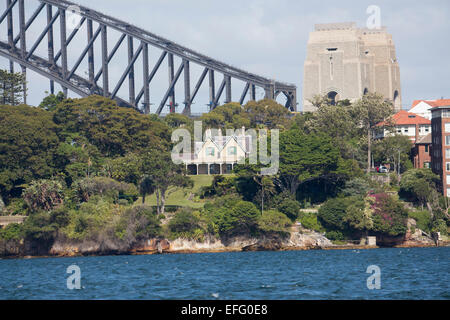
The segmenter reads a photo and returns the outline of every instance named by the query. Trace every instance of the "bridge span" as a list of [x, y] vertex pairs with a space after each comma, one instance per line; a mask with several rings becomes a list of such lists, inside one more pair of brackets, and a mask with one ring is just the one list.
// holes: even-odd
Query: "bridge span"
[[[175, 112], [175, 88], [182, 75], [184, 102], [183, 113], [189, 115], [195, 99], [204, 82], [209, 83], [209, 102], [210, 110], [216, 108], [224, 95], [225, 103], [235, 101], [243, 104], [245, 99], [256, 100], [256, 88], [262, 88], [265, 98], [274, 99], [282, 93], [286, 98], [286, 107], [293, 111], [297, 111], [296, 86], [266, 78], [240, 69], [214, 59], [128, 23], [88, 8], [63, 0], [1, 0], [7, 5], [0, 12], [0, 28], [6, 25], [7, 39], [0, 40], [0, 55], [10, 61], [13, 70], [13, 62], [20, 65], [24, 74], [29, 69], [49, 79], [50, 83], [50, 92], [54, 93], [55, 82], [61, 86], [66, 97], [69, 90], [83, 97], [95, 94], [115, 99], [119, 105], [137, 109], [144, 113], [150, 113], [150, 87], [163, 63], [167, 63], [168, 73], [168, 85], [161, 100], [156, 101], [155, 113], [160, 114], [167, 105], [171, 112]], [[113, 64], [115, 72], [120, 68], [120, 79], [113, 81], [111, 76], [112, 60], [121, 46], [126, 46], [129, 62], [122, 65]], [[72, 51], [74, 37], [84, 37], [85, 47], [70, 66], [68, 55]], [[202, 71], [194, 86], [191, 85], [191, 64], [201, 67]], [[244, 89], [233, 100], [232, 85], [233, 79], [244, 83]], [[151, 48], [156, 48], [162, 52], [155, 64], [150, 67], [149, 52]], [[78, 26], [72, 30], [68, 24], [68, 17], [79, 17]], [[136, 69], [140, 69], [142, 86], [136, 91]], [[113, 31], [121, 35], [112, 45], [108, 33]], [[46, 44], [48, 53], [44, 56], [37, 54], [37, 48]], [[119, 96], [119, 91], [128, 84], [127, 97]], [[89, 70], [84, 73], [80, 72], [80, 65], [87, 62]], [[32, 4], [36, 9], [27, 17], [25, 13]], [[46, 25], [36, 24], [37, 19], [46, 18]], [[220, 86], [216, 88], [216, 75], [222, 76]], [[26, 40], [32, 38], [30, 33], [39, 35], [34, 41], [30, 43]], [[175, 67], [174, 56], [181, 60], [179, 66]], [[95, 43], [100, 43], [100, 50], [95, 50]], [[80, 34], [81, 26], [88, 32]], [[95, 61], [101, 62], [96, 66]]]

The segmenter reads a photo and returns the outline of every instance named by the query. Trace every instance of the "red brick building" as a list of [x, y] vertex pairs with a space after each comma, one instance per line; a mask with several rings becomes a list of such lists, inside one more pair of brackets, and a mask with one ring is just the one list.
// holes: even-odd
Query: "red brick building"
[[[431, 144], [431, 121], [428, 119], [413, 113], [403, 110], [392, 116], [391, 121], [395, 128], [384, 129], [378, 132], [374, 138], [379, 139], [395, 134], [407, 136], [411, 140], [412, 144], [411, 157], [415, 168], [430, 168], [431, 166], [430, 150]], [[381, 127], [384, 125], [384, 121], [377, 126]]]
[[432, 171], [440, 176], [441, 182], [439, 189], [445, 196], [450, 197], [450, 102], [448, 103], [442, 100], [442, 104], [431, 109], [432, 115], [432, 144], [431, 163]]
[[432, 135], [431, 133], [426, 136], [420, 137], [415, 143], [411, 153], [412, 161], [413, 159], [414, 168], [431, 168], [431, 149]]
[[[403, 110], [392, 116], [391, 121], [394, 125], [394, 129], [387, 129], [381, 130], [377, 132], [375, 138], [377, 139], [381, 139], [387, 136], [397, 134], [408, 136], [413, 143], [417, 142], [421, 138], [427, 136], [431, 131], [431, 121], [425, 118], [410, 112]], [[376, 126], [382, 127], [384, 126], [384, 122], [382, 122]]]

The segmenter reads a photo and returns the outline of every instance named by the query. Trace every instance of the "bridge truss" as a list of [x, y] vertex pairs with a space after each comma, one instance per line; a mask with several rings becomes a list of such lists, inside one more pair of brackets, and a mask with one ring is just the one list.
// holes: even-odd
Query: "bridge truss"
[[[286, 96], [286, 107], [293, 111], [297, 111], [296, 94], [296, 86], [256, 75], [218, 61], [132, 25], [88, 8], [63, 0], [4, 0], [6, 4], [5, 10], [0, 13], [0, 26], [7, 24], [7, 40], [0, 42], [0, 55], [9, 60], [13, 70], [13, 62], [20, 65], [24, 74], [29, 69], [49, 79], [52, 94], [56, 83], [60, 84], [66, 97], [69, 90], [83, 97], [95, 94], [115, 99], [119, 105], [137, 109], [144, 113], [150, 113], [150, 86], [163, 63], [167, 63], [169, 82], [162, 100], [158, 102], [155, 112], [160, 115], [167, 104], [174, 113], [176, 103], [175, 98], [175, 87], [183, 74], [184, 98], [184, 114], [190, 114], [193, 102], [204, 82], [209, 82], [209, 105], [211, 110], [217, 107], [221, 98], [225, 93], [225, 102], [237, 101], [243, 104], [248, 94], [251, 101], [256, 99], [256, 88], [263, 88], [265, 98], [276, 99], [280, 93]], [[85, 38], [85, 46], [73, 64], [69, 67], [68, 54], [74, 45], [73, 40], [85, 24], [86, 35], [80, 35]], [[112, 60], [122, 45], [127, 46], [128, 62], [121, 65], [113, 64], [116, 73], [119, 67], [120, 78], [116, 81], [112, 81], [111, 76]], [[246, 85], [239, 96], [239, 100], [232, 100], [232, 79], [240, 80]], [[203, 69], [193, 88], [191, 84], [191, 64], [195, 64]], [[153, 48], [158, 48], [162, 53], [150, 69], [149, 50]], [[73, 29], [67, 27], [68, 16], [74, 14], [79, 18], [77, 27]], [[136, 72], [137, 68], [142, 68], [142, 88], [136, 92]], [[112, 46], [107, 36], [111, 29], [120, 34], [119, 38]], [[36, 49], [47, 41], [48, 56], [38, 55]], [[33, 3], [36, 8], [28, 18], [25, 14], [26, 6]], [[34, 28], [36, 19], [45, 16], [46, 25]], [[128, 97], [119, 97], [119, 90], [128, 84]], [[30, 45], [27, 41], [31, 32], [37, 32], [38, 36]], [[88, 71], [83, 74], [79, 70], [80, 65], [87, 61]], [[217, 90], [215, 83], [216, 75], [222, 75], [222, 80]], [[178, 57], [182, 62], [175, 68], [174, 57]], [[99, 42], [101, 50], [94, 50], [94, 45]], [[95, 66], [95, 61], [100, 61], [101, 66]], [[54, 37], [57, 32], [60, 37]]]

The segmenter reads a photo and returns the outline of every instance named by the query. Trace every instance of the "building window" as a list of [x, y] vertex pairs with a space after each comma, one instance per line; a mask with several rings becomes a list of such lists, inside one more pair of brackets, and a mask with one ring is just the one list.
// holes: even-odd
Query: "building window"
[[450, 159], [450, 149], [445, 149], [445, 155], [446, 159]]
[[450, 171], [450, 162], [446, 162], [446, 171]]
[[405, 133], [408, 133], [409, 129], [408, 127], [405, 127], [404, 130]]
[[447, 146], [450, 146], [450, 136], [445, 136], [445, 142]]
[[450, 133], [450, 123], [445, 123], [445, 131], [446, 133]]
[[425, 162], [424, 164], [424, 168], [430, 168], [430, 162]]
[[206, 156], [214, 156], [215, 154], [215, 149], [213, 147], [209, 147], [207, 148], [206, 149]]
[[237, 147], [233, 146], [231, 147], [229, 147], [228, 150], [228, 155], [236, 155], [237, 153]]
[[427, 145], [425, 145], [425, 153], [428, 153], [429, 151], [429, 146]]

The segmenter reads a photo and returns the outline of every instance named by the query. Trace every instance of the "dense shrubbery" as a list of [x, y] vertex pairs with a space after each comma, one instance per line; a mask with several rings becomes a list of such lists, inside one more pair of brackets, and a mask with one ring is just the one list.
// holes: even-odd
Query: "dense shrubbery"
[[168, 230], [169, 228], [171, 238], [182, 238], [198, 240], [203, 240], [204, 230], [201, 225], [201, 220], [198, 212], [194, 212], [190, 209], [184, 208], [179, 211], [176, 214], [170, 221], [168, 225]]
[[344, 218], [346, 214], [346, 210], [352, 201], [350, 198], [334, 198], [336, 199], [331, 199], [324, 203], [320, 208], [318, 214], [318, 218], [322, 225], [329, 229], [334, 229], [341, 230], [345, 229]]
[[400, 190], [399, 194], [404, 197], [411, 201], [413, 201], [423, 205], [431, 200], [432, 192], [436, 188], [436, 184], [439, 180], [439, 177], [433, 173], [430, 169], [413, 169], [404, 173], [400, 182]]
[[423, 211], [410, 211], [408, 215], [410, 215], [408, 216], [416, 221], [416, 227], [426, 232], [430, 232], [431, 230], [431, 223], [432, 221], [430, 212], [426, 210], [421, 210]]
[[316, 231], [321, 233], [325, 232], [325, 228], [323, 227], [319, 221], [316, 213], [310, 212], [301, 212], [299, 215], [298, 221], [302, 224], [302, 226], [308, 229]]
[[277, 233], [282, 235], [286, 235], [288, 233], [289, 229], [288, 229], [292, 224], [291, 220], [287, 218], [284, 214], [275, 210], [269, 210], [264, 212], [258, 220], [258, 226], [260, 230], [266, 233]]
[[337, 198], [328, 200], [319, 210], [318, 216], [320, 221], [328, 230], [328, 234], [336, 240], [340, 240], [341, 236], [348, 237], [355, 237], [371, 233], [376, 234], [394, 236], [402, 235], [406, 233], [406, 222], [408, 215], [408, 211], [404, 208], [403, 204], [391, 196], [383, 193], [371, 195], [367, 197], [357, 197]]
[[109, 178], [101, 177], [96, 177], [94, 178], [85, 178], [75, 182], [73, 188], [75, 192], [75, 197], [78, 202], [87, 202], [93, 196], [98, 195], [102, 197], [107, 197], [111, 199], [116, 202], [120, 199], [124, 199], [132, 203], [137, 200], [139, 193], [135, 185], [127, 183], [119, 182], [115, 180]]
[[41, 180], [37, 181], [33, 181], [30, 186], [25, 189], [23, 195], [25, 201], [32, 211], [44, 210], [48, 211], [59, 206], [63, 204], [64, 200], [64, 188], [62, 183], [58, 181], [52, 180]]
[[289, 199], [284, 199], [278, 206], [278, 210], [285, 215], [292, 221], [295, 221], [298, 217], [300, 208], [300, 204], [296, 201], [288, 198]]

